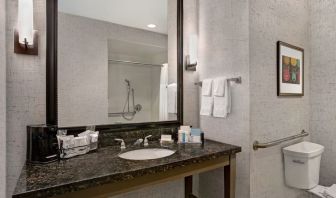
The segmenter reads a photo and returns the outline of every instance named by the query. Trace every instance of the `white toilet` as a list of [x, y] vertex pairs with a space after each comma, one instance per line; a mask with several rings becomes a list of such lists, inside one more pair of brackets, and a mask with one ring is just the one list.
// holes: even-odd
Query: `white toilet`
[[319, 177], [321, 156], [324, 150], [324, 146], [317, 144], [309, 142], [303, 142], [296, 144], [283, 148], [284, 155], [285, 171], [285, 180], [287, 185], [295, 188], [307, 190], [312, 193], [320, 197], [327, 198], [336, 198], [336, 184], [330, 187], [326, 187], [318, 185], [319, 181]]

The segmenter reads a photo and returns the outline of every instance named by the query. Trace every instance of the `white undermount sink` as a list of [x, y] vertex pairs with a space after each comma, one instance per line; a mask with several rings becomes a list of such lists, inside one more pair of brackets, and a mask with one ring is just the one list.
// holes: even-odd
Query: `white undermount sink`
[[121, 158], [129, 160], [146, 160], [157, 159], [167, 157], [175, 153], [176, 151], [171, 150], [167, 149], [153, 148], [150, 148], [146, 149], [141, 149], [129, 151], [118, 155]]

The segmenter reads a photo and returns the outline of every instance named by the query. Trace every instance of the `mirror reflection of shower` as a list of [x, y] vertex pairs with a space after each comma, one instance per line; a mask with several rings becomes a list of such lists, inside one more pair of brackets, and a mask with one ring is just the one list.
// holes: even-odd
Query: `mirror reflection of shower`
[[[142, 108], [142, 105], [140, 104], [135, 105], [134, 90], [131, 86], [131, 82], [127, 79], [125, 79], [126, 84], [127, 88], [127, 94], [123, 109], [122, 116], [124, 119], [129, 120], [133, 120], [133, 119], [137, 112], [140, 112]], [[130, 96], [132, 96], [132, 109], [130, 109]], [[126, 110], [127, 108], [127, 112]]]

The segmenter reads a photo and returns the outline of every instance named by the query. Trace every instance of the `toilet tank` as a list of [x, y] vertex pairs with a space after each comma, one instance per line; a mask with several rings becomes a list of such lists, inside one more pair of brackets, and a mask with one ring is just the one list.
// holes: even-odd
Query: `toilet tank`
[[319, 181], [319, 176], [321, 156], [325, 148], [321, 145], [309, 142], [302, 142], [297, 144], [296, 144], [283, 148], [284, 155], [285, 177], [286, 184], [291, 187], [302, 189], [309, 189], [313, 188], [318, 185]]

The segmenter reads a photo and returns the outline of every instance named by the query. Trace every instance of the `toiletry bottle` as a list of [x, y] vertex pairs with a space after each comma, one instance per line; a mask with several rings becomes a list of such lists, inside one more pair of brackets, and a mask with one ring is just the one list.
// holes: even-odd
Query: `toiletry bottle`
[[178, 141], [177, 139], [178, 143], [182, 143], [182, 131], [180, 130], [178, 130], [178, 136], [177, 137]]
[[191, 134], [189, 130], [185, 131], [184, 130], [185, 136], [185, 143], [187, 143], [191, 142]]

